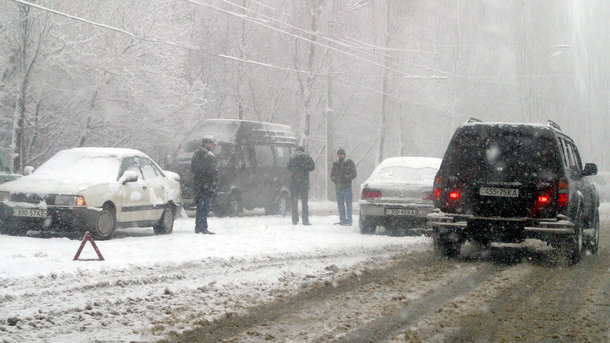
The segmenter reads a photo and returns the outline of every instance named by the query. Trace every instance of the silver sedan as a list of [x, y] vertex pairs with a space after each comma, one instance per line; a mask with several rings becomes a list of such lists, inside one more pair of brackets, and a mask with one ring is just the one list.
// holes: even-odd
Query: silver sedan
[[432, 193], [433, 183], [435, 175], [440, 166], [442, 160], [438, 158], [424, 157], [393, 157], [385, 160], [375, 169], [371, 175], [361, 186], [361, 195], [359, 203], [360, 210], [359, 223], [360, 229], [363, 234], [373, 234], [378, 226], [382, 226], [391, 234], [396, 234], [402, 229], [406, 229], [408, 233], [418, 234], [424, 231], [427, 215], [433, 210]]

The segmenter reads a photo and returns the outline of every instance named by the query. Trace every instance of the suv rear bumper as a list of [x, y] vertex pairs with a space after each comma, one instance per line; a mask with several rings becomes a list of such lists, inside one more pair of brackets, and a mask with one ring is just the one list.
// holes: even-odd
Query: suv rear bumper
[[447, 231], [465, 229], [470, 221], [484, 221], [492, 223], [495, 222], [513, 222], [517, 224], [523, 223], [523, 228], [526, 234], [532, 234], [534, 237], [536, 234], [553, 235], [564, 235], [575, 234], [574, 223], [570, 221], [567, 217], [561, 216], [557, 218], [545, 218], [541, 219], [523, 218], [486, 217], [480, 217], [469, 215], [450, 214], [436, 210], [427, 216], [427, 225], [430, 231], [446, 229]]

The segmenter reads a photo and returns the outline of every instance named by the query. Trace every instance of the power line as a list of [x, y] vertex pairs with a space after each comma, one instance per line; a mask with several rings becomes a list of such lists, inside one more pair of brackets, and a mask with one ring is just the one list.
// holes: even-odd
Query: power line
[[[420, 79], [423, 77], [419, 76], [413, 77], [413, 76], [395, 68], [391, 68], [380, 63], [363, 57], [316, 41], [294, 34], [259, 21], [253, 18], [220, 8], [211, 4], [201, 1], [185, 0], [193, 4], [210, 8], [226, 14], [234, 16], [239, 18], [270, 29], [287, 35], [334, 51], [374, 65], [401, 75], [405, 78], [413, 78]], [[445, 71], [435, 70], [436, 71], [443, 74], [447, 74], [451, 75], [451, 73]], [[441, 78], [437, 76], [433, 76], [429, 78]], [[427, 69], [433, 70], [431, 67]]]
[[432, 109], [439, 111], [446, 115], [450, 117], [459, 119], [465, 117], [469, 117], [473, 115], [467, 114], [449, 110], [427, 105], [414, 101], [393, 95], [356, 82], [351, 81], [344, 79], [340, 77], [337, 77], [336, 80], [345, 83], [357, 86], [371, 91], [376, 93], [390, 97], [398, 101], [403, 102], [414, 105], [420, 107]]

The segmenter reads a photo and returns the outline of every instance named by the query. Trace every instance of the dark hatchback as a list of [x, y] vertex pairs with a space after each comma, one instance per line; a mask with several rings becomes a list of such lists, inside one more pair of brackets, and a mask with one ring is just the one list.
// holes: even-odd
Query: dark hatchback
[[568, 256], [571, 262], [578, 262], [585, 248], [596, 254], [599, 240], [599, 199], [595, 188], [584, 177], [598, 172], [595, 164], [586, 164], [583, 168], [578, 150], [573, 140], [551, 121], [548, 125], [525, 124], [487, 123], [472, 120], [457, 129], [448, 147], [434, 183], [434, 192], [436, 212], [429, 215], [428, 226], [432, 228], [435, 244], [441, 253], [448, 256], [458, 255], [462, 244], [467, 240], [484, 247], [493, 242], [517, 243], [529, 238], [540, 239], [561, 250]]

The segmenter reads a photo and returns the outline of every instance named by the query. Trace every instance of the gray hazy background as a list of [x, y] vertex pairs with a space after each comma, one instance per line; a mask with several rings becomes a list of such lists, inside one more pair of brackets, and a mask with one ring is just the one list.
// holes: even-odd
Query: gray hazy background
[[597, 162], [601, 170], [609, 170], [610, 86], [610, 3], [606, 0], [577, 1], [477, 0], [466, 1], [348, 0], [207, 0], [131, 1], [127, 0], [43, 1], [0, 0], [0, 150], [5, 157], [13, 156], [14, 170], [21, 171], [25, 165], [38, 165], [60, 149], [82, 146], [136, 147], [160, 161], [173, 152], [193, 126], [205, 118], [235, 118], [291, 124], [318, 164], [312, 194], [320, 198], [325, 194], [326, 160], [334, 158], [334, 152], [340, 145], [357, 164], [361, 182], [381, 159], [393, 156], [441, 156], [455, 128], [470, 117], [491, 121], [546, 123], [547, 118], [556, 121], [579, 145], [584, 162]]

